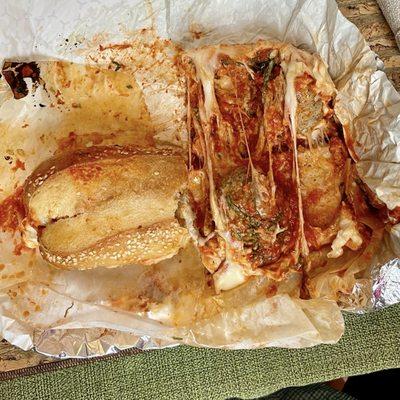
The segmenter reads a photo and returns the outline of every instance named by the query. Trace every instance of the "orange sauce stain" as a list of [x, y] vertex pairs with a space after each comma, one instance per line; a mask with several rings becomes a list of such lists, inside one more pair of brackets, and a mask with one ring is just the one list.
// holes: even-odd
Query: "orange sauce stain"
[[275, 285], [271, 285], [267, 288], [266, 293], [266, 295], [267, 297], [271, 297], [275, 295], [277, 292], [277, 286]]
[[17, 286], [17, 290], [18, 290], [20, 294], [24, 294], [25, 293], [25, 289], [24, 288], [25, 284], [21, 284]]
[[75, 180], [79, 180], [85, 182], [86, 182], [90, 181], [96, 177], [100, 174], [102, 169], [100, 165], [92, 164], [85, 165], [81, 165], [77, 164], [79, 165], [75, 165], [68, 168], [68, 171], [72, 176]]
[[14, 255], [19, 256], [23, 253], [21, 252], [32, 252], [35, 250], [27, 247], [22, 243], [19, 243], [15, 245], [13, 252]]
[[400, 220], [400, 207], [397, 207], [392, 210], [388, 210], [388, 212], [389, 216], [395, 220], [395, 223], [398, 223]]
[[60, 140], [58, 146], [59, 150], [66, 150], [74, 148], [76, 144], [77, 138], [77, 137], [76, 133], [72, 132], [70, 132], [67, 138], [64, 138]]
[[310, 85], [315, 83], [315, 79], [309, 74], [305, 72], [302, 76], [297, 77], [295, 81], [295, 89], [297, 92], [305, 88]]
[[12, 169], [12, 171], [16, 172], [19, 168], [20, 169], [24, 171], [25, 171], [25, 163], [18, 159], [17, 158], [15, 165]]
[[114, 49], [121, 50], [129, 48], [133, 47], [132, 46], [132, 44], [128, 44], [128, 43], [126, 44], [113, 44], [104, 46], [100, 44], [99, 46], [99, 50], [102, 51], [109, 49]]
[[4, 232], [8, 231], [15, 233], [19, 226], [21, 221], [26, 216], [24, 204], [22, 199], [23, 191], [22, 187], [18, 187], [15, 193], [8, 197], [0, 203], [0, 229]]

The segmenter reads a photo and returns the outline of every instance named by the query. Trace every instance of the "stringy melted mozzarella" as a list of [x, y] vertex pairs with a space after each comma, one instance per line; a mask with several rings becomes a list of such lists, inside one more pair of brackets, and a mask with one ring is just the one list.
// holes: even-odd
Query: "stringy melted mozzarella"
[[[205, 145], [204, 156], [205, 160], [204, 165], [209, 181], [209, 201], [216, 232], [225, 243], [223, 247], [224, 259], [218, 267], [218, 263], [213, 262], [212, 270], [219, 267], [213, 275], [216, 291], [228, 290], [241, 284], [247, 280], [249, 276], [261, 274], [259, 270], [252, 268], [251, 263], [246, 256], [242, 244], [233, 237], [229, 229], [229, 221], [221, 203], [214, 178], [214, 168], [224, 162], [229, 163], [229, 157], [222, 161], [217, 160], [213, 143], [211, 121], [216, 121], [217, 127], [217, 135], [232, 135], [222, 118], [215, 91], [215, 73], [220, 61], [220, 55], [227, 55], [237, 62], [244, 66], [253, 79], [253, 72], [246, 62], [245, 54], [250, 54], [251, 47], [245, 46], [213, 46], [190, 51], [186, 54], [194, 64], [196, 72], [196, 80], [201, 84], [203, 96], [199, 101], [199, 115], [201, 123], [201, 129], [197, 126], [197, 134], [201, 131]], [[308, 255], [308, 247], [304, 232], [304, 221], [300, 185], [299, 168], [297, 160], [297, 141], [296, 122], [297, 102], [295, 82], [297, 77], [306, 72], [315, 78], [317, 90], [328, 95], [334, 92], [334, 87], [322, 62], [313, 56], [287, 45], [283, 45], [274, 50], [276, 54], [280, 54], [282, 69], [285, 77], [284, 92], [284, 120], [289, 124], [294, 155], [293, 160], [293, 180], [296, 184], [299, 214], [298, 238], [300, 246], [296, 244], [292, 260], [297, 260], [300, 254]], [[263, 132], [268, 129], [268, 120], [264, 120], [260, 131], [260, 135], [256, 148], [256, 153], [260, 153], [264, 147], [268, 146], [270, 165], [268, 176], [269, 184], [266, 186], [260, 182], [259, 173], [253, 164], [250, 155], [249, 164], [249, 174], [255, 186], [255, 200], [258, 208], [264, 201], [275, 202], [276, 185], [272, 168], [272, 146], [266, 142]], [[309, 143], [320, 142], [324, 131], [323, 121], [310, 134]], [[227, 91], [231, 90], [233, 84], [231, 79], [220, 77], [218, 83], [220, 88]], [[279, 234], [285, 231], [278, 222], [271, 233], [274, 242]], [[199, 242], [198, 234], [191, 228], [192, 235]], [[193, 220], [193, 215], [188, 218], [188, 213], [185, 219]]]
[[363, 239], [358, 230], [356, 223], [347, 207], [343, 206], [340, 213], [339, 222], [339, 231], [336, 236], [331, 245], [331, 251], [327, 255], [328, 258], [337, 258], [343, 255], [345, 245], [353, 250], [357, 250], [363, 243]]
[[294, 151], [295, 175], [295, 180], [297, 184], [297, 190], [299, 205], [299, 234], [300, 238], [301, 252], [303, 255], [307, 255], [309, 251], [304, 232], [304, 220], [301, 194], [300, 189], [300, 181], [298, 161], [297, 146], [296, 120], [297, 102], [295, 86], [295, 78], [304, 71], [304, 64], [296, 61], [289, 62], [283, 61], [281, 65], [284, 71], [286, 78], [285, 107], [285, 113], [289, 114], [290, 125]]
[[226, 260], [223, 266], [221, 267], [214, 273], [213, 278], [216, 292], [219, 293], [219, 292], [229, 290], [234, 288], [245, 282], [248, 278], [243, 268], [243, 266], [230, 260]]

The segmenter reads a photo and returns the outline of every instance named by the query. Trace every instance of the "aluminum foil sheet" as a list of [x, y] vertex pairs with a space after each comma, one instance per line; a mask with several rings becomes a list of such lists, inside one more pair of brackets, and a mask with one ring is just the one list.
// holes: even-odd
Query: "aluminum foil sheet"
[[373, 295], [372, 300], [372, 308], [376, 310], [393, 305], [400, 302], [400, 259], [395, 258], [373, 271], [373, 280], [372, 291]]
[[154, 340], [147, 336], [138, 337], [131, 333], [105, 329], [79, 329], [75, 330], [48, 330], [41, 332], [35, 332], [35, 350], [40, 353], [49, 356], [61, 358], [88, 358], [97, 356], [114, 354], [122, 350], [133, 348], [140, 350], [145, 350], [156, 349], [175, 346], [176, 344], [159, 340]]

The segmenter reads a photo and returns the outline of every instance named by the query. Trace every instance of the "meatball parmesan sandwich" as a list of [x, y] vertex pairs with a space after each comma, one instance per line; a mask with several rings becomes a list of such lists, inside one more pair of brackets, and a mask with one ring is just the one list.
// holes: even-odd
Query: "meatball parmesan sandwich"
[[341, 282], [344, 266], [352, 276], [359, 272], [351, 262], [364, 258], [364, 267], [368, 265], [367, 254], [373, 254], [372, 247], [381, 240], [383, 224], [379, 220], [379, 210], [375, 209], [362, 189], [355, 165], [347, 149], [344, 134], [334, 111], [336, 89], [323, 62], [319, 57], [280, 42], [261, 41], [250, 45], [219, 45], [190, 49], [182, 55], [181, 66], [186, 77], [189, 139], [189, 169], [188, 195], [184, 198], [189, 210], [185, 219], [205, 266], [211, 275], [217, 292], [233, 289], [255, 276], [264, 275], [278, 282], [294, 274], [301, 274], [310, 297], [321, 297], [321, 285], [315, 283], [315, 276], [332, 270], [329, 292], [348, 293], [354, 285], [350, 278]]
[[24, 199], [27, 212], [27, 232], [32, 232], [32, 227], [38, 238], [26, 240], [28, 246], [38, 245], [43, 258], [54, 266], [67, 269], [88, 269], [98, 267], [115, 267], [127, 264], [136, 264], [149, 265], [173, 256], [187, 243], [188, 237], [187, 230], [180, 225], [175, 217], [179, 195], [188, 179], [184, 158], [170, 150], [142, 150], [129, 147], [110, 146], [108, 147], [94, 147], [69, 153], [46, 161], [39, 166], [26, 181], [24, 189]]

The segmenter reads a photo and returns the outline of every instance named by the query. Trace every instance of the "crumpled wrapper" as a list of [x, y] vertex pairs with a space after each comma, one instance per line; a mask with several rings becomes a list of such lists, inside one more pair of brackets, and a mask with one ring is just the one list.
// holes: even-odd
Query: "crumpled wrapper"
[[[277, 39], [321, 55], [338, 89], [336, 113], [354, 144], [351, 150], [358, 159], [357, 168], [362, 179], [390, 209], [400, 206], [400, 167], [398, 147], [400, 127], [400, 97], [382, 71], [383, 64], [369, 48], [358, 30], [340, 14], [334, 0], [271, 0], [267, 2], [229, 0], [186, 0], [154, 1], [100, 0], [90, 2], [42, 0], [32, 3], [21, 0], [5, 0], [0, 18], [0, 61], [37, 61], [45, 84], [36, 87], [27, 79], [29, 95], [16, 101], [4, 79], [0, 79], [0, 147], [2, 154], [11, 156], [0, 164], [1, 200], [13, 193], [39, 163], [58, 151], [81, 146], [134, 143], [140, 145], [164, 144], [185, 146], [185, 87], [174, 63], [177, 47], [190, 48], [206, 44], [254, 42], [258, 39]], [[150, 267], [135, 266], [87, 271], [61, 271], [49, 267], [36, 252], [23, 251], [18, 255], [19, 234], [0, 232], [0, 334], [11, 343], [25, 349], [34, 348], [41, 353], [63, 357], [88, 357], [110, 353], [130, 347], [146, 349], [177, 345], [181, 343], [218, 348], [303, 347], [338, 341], [343, 332], [344, 324], [338, 303], [327, 299], [300, 300], [301, 277], [294, 273], [282, 282], [273, 282], [264, 277], [256, 277], [247, 284], [218, 295], [210, 288], [198, 255], [191, 244], [174, 258]], [[386, 232], [382, 247], [362, 276], [357, 276], [352, 293], [340, 303], [341, 308], [358, 312], [380, 308], [400, 301], [400, 264], [396, 257], [400, 252], [400, 228], [396, 226]]]

